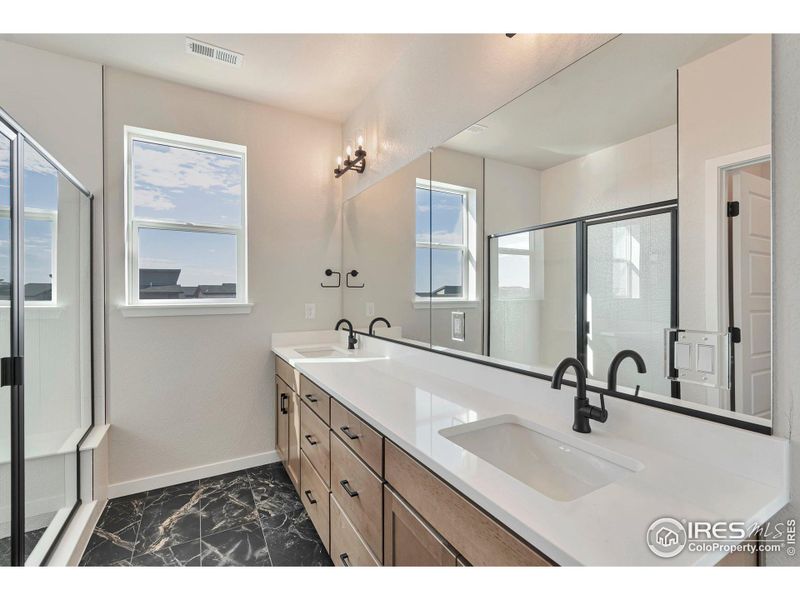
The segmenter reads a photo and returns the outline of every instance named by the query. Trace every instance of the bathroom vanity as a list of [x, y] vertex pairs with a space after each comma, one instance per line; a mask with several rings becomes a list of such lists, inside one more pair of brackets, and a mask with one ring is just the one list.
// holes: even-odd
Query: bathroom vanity
[[277, 404], [279, 454], [334, 564], [343, 566], [394, 565], [670, 565], [756, 564], [757, 556], [741, 552], [686, 552], [667, 560], [652, 554], [645, 542], [647, 527], [664, 515], [679, 519], [740, 520], [752, 525], [764, 523], [788, 501], [786, 473], [787, 441], [607, 397], [609, 420], [586, 435], [572, 431], [572, 392], [553, 390], [541, 380], [361, 335], [358, 350], [348, 351], [338, 332], [276, 334], [273, 338], [276, 389], [282, 401]]

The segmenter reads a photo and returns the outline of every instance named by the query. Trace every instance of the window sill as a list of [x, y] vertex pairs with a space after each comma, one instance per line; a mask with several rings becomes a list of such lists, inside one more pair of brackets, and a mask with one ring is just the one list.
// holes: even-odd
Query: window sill
[[444, 309], [451, 308], [479, 308], [481, 305], [481, 301], [477, 300], [431, 300], [433, 301], [413, 299], [412, 303], [415, 310], [427, 310], [431, 308], [440, 308]]
[[236, 314], [248, 314], [252, 312], [253, 303], [247, 303], [223, 304], [214, 304], [173, 305], [169, 304], [137, 305], [122, 305], [118, 307], [124, 317], [161, 317], [215, 315]]

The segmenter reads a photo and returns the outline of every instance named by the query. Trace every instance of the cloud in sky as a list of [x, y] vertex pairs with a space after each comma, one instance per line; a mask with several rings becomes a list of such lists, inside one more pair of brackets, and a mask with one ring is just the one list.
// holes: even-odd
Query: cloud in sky
[[242, 190], [242, 159], [212, 153], [135, 140], [133, 147], [133, 180], [134, 184], [133, 201], [138, 217], [168, 218], [184, 221], [213, 224], [219, 224], [239, 221]]

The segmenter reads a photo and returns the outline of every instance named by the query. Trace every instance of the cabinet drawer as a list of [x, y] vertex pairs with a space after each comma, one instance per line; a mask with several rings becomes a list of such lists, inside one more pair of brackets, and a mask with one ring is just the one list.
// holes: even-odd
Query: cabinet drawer
[[353, 525], [374, 555], [381, 561], [383, 548], [382, 524], [383, 514], [382, 482], [335, 434], [331, 439], [331, 491]]
[[299, 374], [294, 368], [285, 361], [276, 355], [275, 358], [275, 365], [276, 373], [293, 391], [298, 392], [298, 380]]
[[335, 498], [331, 496], [330, 505], [330, 555], [333, 562], [336, 566], [380, 566], [380, 562], [374, 557], [337, 502]]
[[405, 501], [461, 554], [470, 564], [478, 566], [548, 566], [549, 561], [517, 537], [411, 457], [387, 440], [385, 444], [385, 473], [387, 482], [402, 496]]
[[329, 539], [330, 531], [329, 526], [330, 504], [328, 487], [315, 470], [305, 453], [301, 451], [301, 499], [306, 510], [320, 537], [326, 550], [329, 550]]
[[331, 428], [340, 438], [347, 445], [369, 466], [381, 477], [383, 473], [383, 437], [371, 427], [335, 400], [331, 401]]
[[456, 566], [457, 561], [456, 555], [445, 541], [434, 531], [387, 485], [384, 489], [384, 550], [383, 565], [388, 566]]
[[329, 428], [306, 404], [301, 402], [301, 446], [308, 459], [325, 483], [326, 487], [330, 487], [330, 441]]
[[324, 421], [326, 425], [330, 424], [330, 398], [328, 394], [318, 386], [302, 375], [300, 375], [300, 395], [303, 401]]

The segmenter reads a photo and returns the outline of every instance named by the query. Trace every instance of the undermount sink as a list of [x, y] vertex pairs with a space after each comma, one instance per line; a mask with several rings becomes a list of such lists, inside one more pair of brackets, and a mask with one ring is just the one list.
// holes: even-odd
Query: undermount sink
[[643, 469], [642, 463], [591, 443], [573, 439], [524, 420], [512, 415], [503, 415], [496, 417], [443, 429], [439, 433], [444, 437], [511, 476], [554, 500], [569, 501], [578, 498]]
[[306, 358], [347, 358], [349, 355], [333, 347], [323, 348], [301, 349], [296, 350], [297, 353]]

